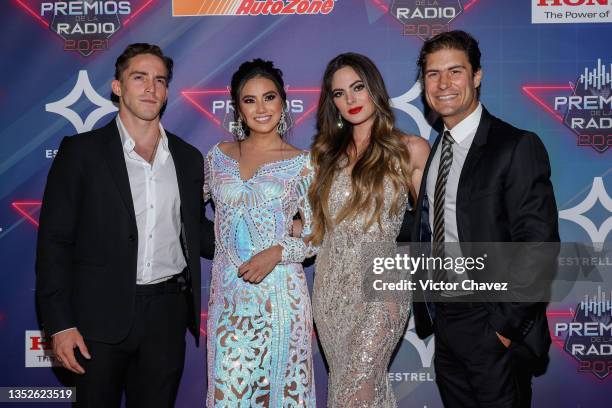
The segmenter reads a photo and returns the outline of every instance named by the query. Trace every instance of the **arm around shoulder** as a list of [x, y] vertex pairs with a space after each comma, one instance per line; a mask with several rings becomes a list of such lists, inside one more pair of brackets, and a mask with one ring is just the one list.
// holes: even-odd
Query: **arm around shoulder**
[[413, 189], [412, 193], [414, 199], [416, 199], [419, 191], [425, 166], [430, 152], [430, 146], [428, 141], [421, 137], [412, 135], [403, 135], [402, 137], [404, 144], [405, 144], [409, 154], [411, 172], [410, 181]]

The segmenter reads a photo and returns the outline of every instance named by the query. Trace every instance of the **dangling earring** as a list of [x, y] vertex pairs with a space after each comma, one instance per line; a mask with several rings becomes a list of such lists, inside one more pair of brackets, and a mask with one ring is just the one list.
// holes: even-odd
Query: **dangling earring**
[[342, 129], [344, 126], [344, 124], [342, 116], [340, 112], [338, 114], [338, 119], [336, 124], [338, 128], [338, 129]]
[[238, 141], [240, 141], [244, 140], [246, 136], [245, 133], [243, 126], [242, 118], [240, 116], [235, 126], [233, 127], [232, 132], [235, 136]]
[[287, 123], [284, 109], [281, 114], [281, 115], [277, 129], [278, 134], [282, 137], [286, 132], [287, 130]]

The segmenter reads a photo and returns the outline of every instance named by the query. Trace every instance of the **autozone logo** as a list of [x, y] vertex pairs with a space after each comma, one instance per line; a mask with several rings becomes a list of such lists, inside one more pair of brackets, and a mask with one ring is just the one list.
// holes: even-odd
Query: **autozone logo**
[[202, 15], [225, 15], [246, 16], [269, 15], [314, 15], [321, 14], [325, 15], [331, 13], [335, 6], [335, 0], [229, 0], [175, 0], [173, 3], [173, 16], [179, 16]]

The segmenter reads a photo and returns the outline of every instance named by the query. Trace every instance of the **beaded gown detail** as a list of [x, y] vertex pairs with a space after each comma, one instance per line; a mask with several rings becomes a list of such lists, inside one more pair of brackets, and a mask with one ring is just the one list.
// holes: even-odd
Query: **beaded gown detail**
[[[301, 263], [305, 257], [313, 256], [313, 249], [301, 239], [290, 237], [294, 213], [300, 212], [303, 222], [303, 236], [309, 235], [311, 226], [311, 212], [307, 198], [307, 191], [313, 175], [309, 153], [303, 153], [291, 158], [262, 165], [249, 180], [241, 179], [238, 162], [224, 153], [217, 144], [206, 154], [204, 200], [212, 198], [215, 208], [215, 227], [216, 245], [213, 263], [207, 325], [208, 383], [207, 407], [316, 407], [311, 345], [312, 335], [312, 321], [311, 306], [306, 280]], [[238, 267], [254, 255], [277, 243], [283, 247], [282, 261], [258, 285], [246, 282], [238, 276]]]
[[[364, 213], [352, 219], [345, 219], [326, 232], [318, 253], [315, 265], [315, 277], [313, 295], [313, 310], [317, 331], [330, 372], [328, 382], [328, 408], [335, 408], [389, 408], [397, 405], [388, 376], [388, 367], [393, 352], [403, 335], [409, 313], [410, 295], [391, 302], [365, 297], [362, 287], [366, 272], [370, 274], [366, 260], [382, 255], [375, 250], [376, 244], [386, 243], [386, 248], [395, 247], [395, 239], [399, 232], [404, 212], [394, 215], [389, 212], [393, 195], [393, 187], [390, 181], [384, 180], [384, 207], [381, 219], [381, 228], [376, 221], [364, 234], [364, 228], [367, 219]], [[348, 200], [352, 193], [351, 178], [345, 168], [337, 171], [332, 185], [328, 204], [331, 218], [335, 218]], [[398, 196], [400, 208], [405, 208], [408, 200], [408, 194], [403, 191]]]

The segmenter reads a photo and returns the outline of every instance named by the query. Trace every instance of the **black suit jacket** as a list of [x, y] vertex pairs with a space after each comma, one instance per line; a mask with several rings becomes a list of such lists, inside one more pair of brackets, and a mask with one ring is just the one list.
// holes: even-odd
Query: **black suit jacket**
[[[36, 266], [36, 296], [40, 321], [47, 335], [76, 326], [86, 339], [109, 343], [119, 342], [127, 336], [133, 322], [137, 263], [138, 234], [127, 170], [116, 120], [112, 121], [102, 128], [63, 139], [48, 176], [40, 217]], [[205, 218], [203, 208], [203, 158], [200, 151], [167, 131], [168, 145], [175, 165], [180, 196], [183, 231], [182, 247], [187, 261], [192, 314], [189, 327], [198, 342], [199, 337], [201, 293], [200, 254], [211, 259], [214, 251], [214, 229], [211, 221]]]
[[[550, 177], [550, 165], [545, 147], [535, 133], [518, 129], [483, 110], [480, 123], [461, 172], [457, 193], [456, 216], [460, 242], [559, 242], [557, 209]], [[526, 345], [538, 357], [546, 355], [551, 342], [545, 311], [546, 303], [492, 303], [484, 303], [489, 313], [489, 322], [494, 329], [504, 336]], [[439, 136], [433, 146], [425, 168], [413, 221], [412, 242], [430, 242], [431, 230], [429, 225], [426, 182], [432, 158], [440, 140]], [[417, 334], [424, 338], [432, 333], [432, 315], [424, 302], [414, 302], [414, 311]], [[538, 280], [538, 276], [532, 274], [528, 279], [527, 285]]]

